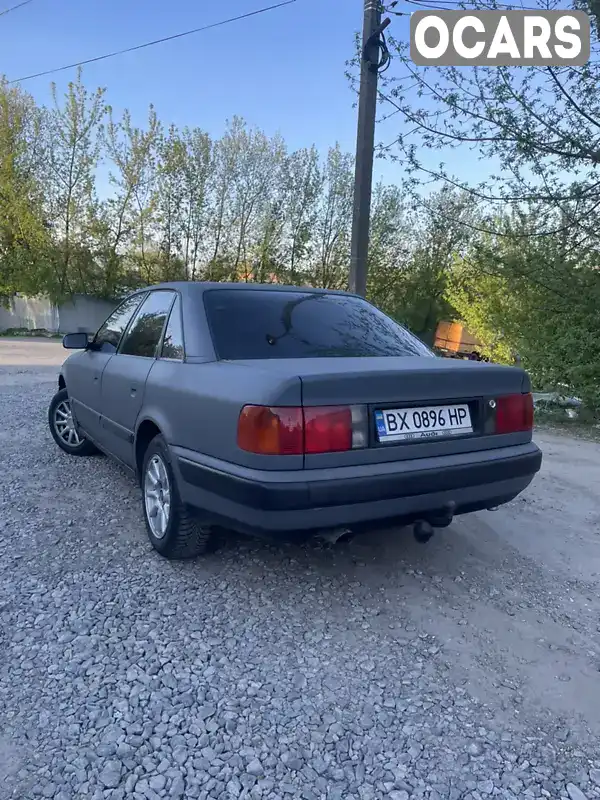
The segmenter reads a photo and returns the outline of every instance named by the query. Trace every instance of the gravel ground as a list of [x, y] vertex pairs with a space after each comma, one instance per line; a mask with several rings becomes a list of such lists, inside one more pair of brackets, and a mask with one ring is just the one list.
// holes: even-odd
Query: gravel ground
[[537, 437], [545, 452], [544, 470], [527, 493], [508, 507], [462, 519], [422, 547], [404, 531], [379, 532], [336, 548], [277, 546], [231, 538], [215, 555], [191, 563], [171, 564], [153, 553], [146, 539], [135, 483], [105, 458], [71, 459], [55, 448], [44, 419], [63, 352], [55, 342], [0, 342], [0, 798], [90, 798], [102, 800], [174, 798], [431, 799], [600, 798], [600, 511], [594, 496], [600, 483], [600, 446], [544, 434]]

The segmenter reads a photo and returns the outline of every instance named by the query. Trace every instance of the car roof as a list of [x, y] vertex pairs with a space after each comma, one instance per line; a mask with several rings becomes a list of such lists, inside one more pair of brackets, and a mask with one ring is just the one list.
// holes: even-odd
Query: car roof
[[217, 289], [222, 290], [252, 291], [263, 290], [281, 293], [290, 292], [298, 292], [318, 294], [333, 294], [349, 296], [357, 296], [352, 293], [339, 290], [316, 288], [308, 286], [251, 283], [221, 282], [178, 281], [147, 286], [139, 289], [132, 293], [133, 295], [154, 290], [167, 289], [176, 290], [187, 296], [202, 294], [206, 291]]

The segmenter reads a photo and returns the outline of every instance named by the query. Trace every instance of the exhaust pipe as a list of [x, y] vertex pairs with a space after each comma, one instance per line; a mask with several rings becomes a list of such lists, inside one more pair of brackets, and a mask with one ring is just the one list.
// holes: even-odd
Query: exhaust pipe
[[353, 532], [347, 528], [341, 528], [337, 529], [321, 531], [318, 535], [318, 538], [330, 545], [333, 546], [341, 541], [348, 542], [353, 538]]

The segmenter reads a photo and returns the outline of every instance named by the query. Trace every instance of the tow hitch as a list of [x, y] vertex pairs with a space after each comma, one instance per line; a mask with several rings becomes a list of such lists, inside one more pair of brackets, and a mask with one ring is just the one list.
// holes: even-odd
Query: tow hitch
[[426, 520], [419, 520], [414, 523], [413, 530], [413, 535], [417, 542], [422, 543], [427, 543], [432, 537], [434, 533], [434, 530], [431, 524]]
[[413, 526], [413, 534], [416, 541], [420, 543], [426, 543], [432, 538], [435, 528], [443, 528], [447, 527], [452, 523], [456, 507], [455, 502], [450, 502], [436, 513], [428, 515], [427, 518], [416, 521]]

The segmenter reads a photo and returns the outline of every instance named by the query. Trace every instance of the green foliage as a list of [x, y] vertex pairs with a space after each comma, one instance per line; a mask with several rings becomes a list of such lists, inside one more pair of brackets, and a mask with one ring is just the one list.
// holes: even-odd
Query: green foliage
[[468, 329], [484, 343], [486, 352], [496, 360], [511, 364], [517, 352], [539, 389], [563, 387], [566, 392], [580, 396], [587, 407], [595, 413], [600, 411], [600, 361], [598, 345], [600, 341], [600, 274], [596, 254], [583, 255], [571, 249], [565, 235], [534, 240], [518, 234], [523, 228], [507, 225], [507, 236], [486, 238], [456, 263], [448, 288], [447, 296]]
[[[12, 105], [0, 134], [0, 177], [6, 188], [6, 218], [0, 292], [43, 293], [58, 301], [77, 291], [107, 298], [144, 284], [176, 279], [272, 281], [346, 289], [349, 271], [354, 169], [353, 156], [334, 145], [323, 158], [312, 148], [289, 152], [280, 136], [270, 137], [235, 117], [217, 141], [199, 129], [163, 127], [151, 106], [144, 126], [137, 126], [126, 110], [118, 119], [105, 101], [104, 90], [87, 91], [79, 74], [61, 99], [53, 89], [54, 106], [40, 109], [26, 93], [4, 87], [3, 103]], [[431, 338], [438, 316], [446, 312], [444, 285], [453, 250], [464, 237], [462, 229], [441, 224], [429, 210], [407, 208], [401, 187], [380, 185], [375, 189], [369, 292], [377, 304]], [[449, 192], [431, 201], [437, 207], [461, 214], [465, 201]], [[109, 192], [98, 193], [98, 174], [108, 177]]]
[[[598, 176], [600, 115], [599, 4], [597, 0], [576, 0], [573, 6], [589, 12], [592, 18], [592, 52], [584, 67], [455, 68], [414, 66], [406, 42], [390, 40], [394, 66], [382, 77], [381, 92], [386, 109], [393, 112], [399, 128], [393, 145], [380, 148], [380, 155], [399, 160], [409, 175], [408, 190], [417, 202], [425, 202], [423, 188], [445, 186], [468, 194], [477, 204], [477, 219], [462, 220], [470, 232], [469, 247], [455, 250], [454, 265], [446, 279], [445, 299], [471, 332], [484, 342], [488, 355], [510, 364], [517, 351], [539, 387], [558, 388], [560, 384], [582, 397], [595, 414], [600, 407], [599, 303], [600, 299], [600, 235], [596, 222], [600, 196]], [[437, 218], [457, 219], [441, 209]], [[435, 295], [435, 285], [430, 282], [426, 295]], [[484, 1], [481, 8], [496, 8], [495, 3]]]
[[62, 101], [58, 96], [56, 86], [52, 85], [54, 107], [43, 111], [43, 132], [46, 154], [45, 169], [40, 177], [46, 198], [45, 214], [56, 235], [45, 278], [46, 291], [54, 299], [63, 299], [76, 292], [84, 291], [95, 272], [91, 231], [94, 227], [96, 204], [95, 180], [101, 152], [100, 127], [105, 114], [104, 90], [99, 89], [91, 95], [83, 86], [80, 69], [76, 81], [69, 83]]
[[[523, 70], [520, 79], [508, 71], [442, 70], [428, 78], [415, 67], [416, 95], [398, 79], [383, 87], [407, 124], [397, 142], [410, 179], [400, 186], [379, 184], [373, 195], [368, 297], [431, 344], [439, 320], [461, 319], [493, 360], [511, 364], [518, 352], [539, 388], [562, 386], [583, 398], [594, 414], [600, 409], [600, 316], [600, 242], [595, 219], [600, 198], [596, 128], [600, 127], [596, 65], [592, 63], [582, 70], [562, 72]], [[354, 160], [337, 145], [321, 157], [314, 147], [290, 152], [280, 136], [268, 136], [235, 117], [218, 140], [198, 128], [164, 127], [151, 106], [145, 124], [136, 125], [127, 110], [118, 118], [106, 103], [104, 91], [88, 92], [79, 76], [50, 108], [37, 106], [24, 91], [0, 82], [0, 304], [16, 293], [45, 294], [57, 301], [79, 292], [112, 299], [135, 287], [168, 280], [240, 280], [347, 288], [350, 261]], [[474, 187], [427, 159], [427, 151], [472, 146], [500, 167], [500, 174]], [[108, 189], [98, 190], [99, 175], [108, 179]], [[400, 63], [409, 57], [396, 42]], [[433, 181], [428, 195], [422, 184]]]
[[457, 258], [446, 289], [446, 298], [455, 311], [455, 316], [465, 324], [467, 330], [483, 344], [482, 354], [497, 362], [509, 364], [514, 362], [514, 355], [506, 338], [505, 331], [513, 311], [514, 299], [509, 292], [506, 279], [503, 275], [486, 272], [484, 263], [474, 264], [468, 260]]
[[470, 240], [469, 230], [464, 223], [473, 218], [476, 210], [474, 201], [464, 194], [447, 190], [432, 194], [427, 202], [409, 206], [404, 192], [396, 187], [377, 187], [373, 211], [369, 282], [369, 297], [380, 307], [405, 324], [427, 342], [432, 345], [438, 322], [455, 314], [445, 291], [456, 254], [461, 252]]
[[41, 121], [39, 112], [31, 99], [17, 88], [12, 88], [5, 82], [0, 82], [0, 300], [6, 303], [9, 297], [17, 291], [35, 290], [43, 277], [44, 269], [51, 254], [51, 240], [44, 216], [41, 185], [36, 178], [43, 162], [43, 144], [41, 138]]

